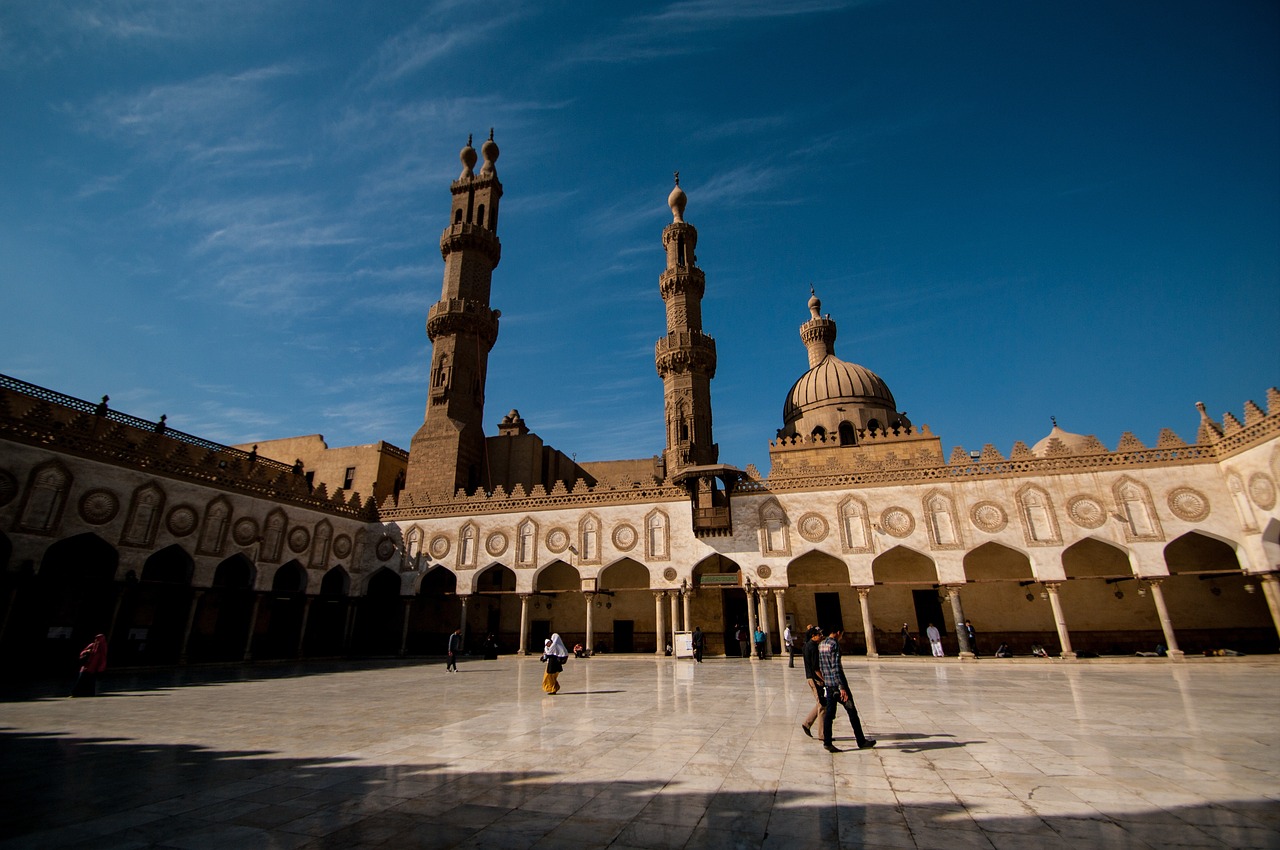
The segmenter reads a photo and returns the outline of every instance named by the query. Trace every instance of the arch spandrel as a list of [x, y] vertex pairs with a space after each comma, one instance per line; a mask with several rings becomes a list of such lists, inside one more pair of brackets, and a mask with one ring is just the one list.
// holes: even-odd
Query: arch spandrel
[[893, 547], [875, 558], [872, 562], [872, 570], [873, 580], [877, 583], [921, 583], [934, 584], [939, 582], [937, 566], [934, 560], [927, 555], [903, 544]]
[[792, 586], [813, 585], [835, 585], [847, 587], [853, 584], [849, 566], [840, 558], [818, 549], [813, 549], [789, 562], [786, 571], [787, 584]]
[[652, 586], [652, 577], [648, 569], [642, 564], [632, 558], [622, 558], [615, 561], [601, 571], [598, 578], [598, 589], [603, 590], [611, 590], [648, 589]]
[[1090, 535], [1062, 550], [1061, 561], [1064, 574], [1067, 578], [1118, 577], [1135, 575], [1130, 551], [1116, 542], [1106, 540]]
[[1030, 556], [1017, 548], [990, 541], [966, 553], [963, 559], [963, 569], [965, 577], [968, 581], [1001, 580], [1036, 580]]
[[1168, 543], [1164, 548], [1164, 560], [1169, 574], [1221, 571], [1244, 571], [1235, 543], [1198, 531], [1192, 531], [1181, 535]]

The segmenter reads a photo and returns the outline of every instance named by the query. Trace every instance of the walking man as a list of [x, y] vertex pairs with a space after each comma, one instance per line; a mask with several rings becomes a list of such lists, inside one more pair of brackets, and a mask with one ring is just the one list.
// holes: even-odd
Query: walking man
[[735, 638], [739, 645], [741, 657], [748, 659], [751, 657], [750, 646], [750, 635], [747, 628], [740, 625], [735, 626]]
[[827, 635], [818, 647], [819, 673], [823, 682], [825, 706], [823, 721], [823, 736], [824, 748], [831, 752], [841, 752], [832, 743], [832, 725], [837, 704], [844, 703], [852, 724], [858, 748], [863, 749], [874, 747], [877, 741], [866, 737], [862, 728], [842, 666], [839, 642], [844, 632], [839, 626], [830, 626]]
[[804, 645], [802, 649], [802, 660], [807, 683], [810, 688], [816, 703], [800, 726], [807, 736], [813, 736], [811, 727], [825, 708], [825, 701], [818, 671], [818, 657], [819, 643], [823, 637], [818, 629], [810, 625], [807, 631]]
[[705, 638], [699, 626], [695, 628], [691, 638], [693, 652], [696, 663], [702, 663], [705, 646]]
[[449, 636], [447, 644], [447, 655], [446, 672], [457, 672], [457, 655], [461, 648], [461, 628], [457, 629]]
[[795, 646], [794, 637], [790, 623], [785, 628], [783, 634], [783, 641], [787, 649], [789, 657], [789, 667], [794, 669]]

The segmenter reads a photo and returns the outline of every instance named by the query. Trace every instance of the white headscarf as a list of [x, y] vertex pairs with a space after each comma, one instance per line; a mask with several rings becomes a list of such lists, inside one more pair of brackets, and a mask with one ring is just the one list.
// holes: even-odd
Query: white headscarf
[[545, 650], [546, 654], [556, 655], [561, 658], [567, 658], [569, 654], [567, 649], [561, 639], [558, 633], [553, 633], [550, 639], [550, 644]]

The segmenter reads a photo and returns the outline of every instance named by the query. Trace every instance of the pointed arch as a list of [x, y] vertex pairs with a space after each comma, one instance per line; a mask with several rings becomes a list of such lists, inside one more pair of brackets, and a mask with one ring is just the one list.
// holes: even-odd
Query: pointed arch
[[789, 563], [787, 570], [787, 581], [790, 586], [810, 585], [849, 587], [853, 584], [848, 565], [840, 559], [821, 551], [814, 550], [801, 555]]
[[216, 588], [224, 588], [236, 590], [247, 590], [253, 588], [256, 582], [257, 569], [251, 561], [243, 554], [238, 552], [221, 561], [215, 570], [212, 586]]
[[953, 498], [940, 490], [931, 490], [922, 498], [922, 505], [927, 531], [931, 546], [936, 549], [959, 549], [964, 547], [960, 524]]
[[400, 576], [388, 567], [382, 567], [369, 576], [364, 585], [364, 596], [382, 599], [393, 599], [400, 596], [401, 584]]
[[457, 592], [458, 577], [456, 573], [443, 565], [435, 565], [427, 570], [417, 582], [417, 594], [422, 595], [430, 595], [453, 594]]
[[60, 461], [52, 460], [35, 467], [30, 473], [17, 523], [17, 530], [50, 535], [59, 525], [72, 480], [69, 470]]
[[517, 586], [517, 579], [514, 571], [502, 564], [495, 563], [490, 565], [477, 573], [474, 582], [474, 591], [478, 593], [511, 592], [515, 591]]
[[153, 582], [190, 586], [195, 566], [192, 556], [179, 544], [172, 544], [151, 554], [144, 563], [140, 580], [144, 582]]
[[1149, 488], [1130, 476], [1124, 475], [1113, 486], [1112, 491], [1120, 516], [1124, 518], [1124, 528], [1126, 540], [1130, 542], [1141, 541], [1157, 541], [1165, 539]]
[[601, 571], [598, 580], [598, 588], [602, 591], [611, 591], [629, 589], [647, 589], [651, 587], [652, 580], [648, 569], [638, 562], [629, 558], [623, 558], [606, 567]]
[[205, 515], [197, 546], [197, 553], [208, 555], [222, 555], [232, 514], [232, 508], [229, 500], [221, 495], [210, 502], [205, 511]]
[[268, 514], [264, 523], [263, 540], [260, 550], [260, 560], [269, 563], [278, 563], [281, 559], [285, 535], [288, 525], [288, 516], [282, 509], [277, 508]]
[[321, 581], [319, 593], [321, 597], [332, 598], [344, 597], [348, 595], [350, 590], [350, 575], [344, 567], [336, 566], [325, 573]]
[[852, 423], [846, 420], [842, 420], [838, 426], [838, 433], [839, 445], [844, 446], [851, 446], [856, 444], [856, 432]]
[[894, 583], [909, 583], [936, 584], [939, 580], [935, 562], [925, 554], [903, 545], [896, 545], [872, 560], [872, 571], [873, 579], [877, 584]]
[[669, 559], [669, 516], [664, 510], [655, 508], [648, 513], [645, 518], [645, 551], [647, 560], [658, 561], [665, 561]]
[[424, 530], [415, 524], [405, 533], [402, 560], [403, 570], [408, 571], [417, 570], [422, 562], [425, 536]]
[[1091, 536], [1078, 541], [1065, 549], [1060, 556], [1065, 576], [1069, 579], [1107, 577], [1125, 577], [1134, 575], [1134, 569], [1128, 552], [1117, 544]]
[[581, 590], [581, 574], [577, 569], [561, 560], [555, 560], [540, 569], [534, 576], [534, 588], [535, 592], [558, 591], [576, 591]]
[[277, 593], [305, 593], [308, 585], [308, 575], [301, 562], [296, 559], [292, 559], [275, 570], [272, 580], [272, 592]]
[[154, 544], [166, 499], [165, 493], [161, 487], [153, 481], [136, 488], [133, 492], [120, 539], [121, 545], [141, 547], [148, 547]]
[[1016, 500], [1026, 542], [1028, 546], [1045, 546], [1060, 545], [1062, 542], [1059, 523], [1054, 507], [1052, 499], [1047, 491], [1035, 484], [1027, 484], [1017, 491]]
[[776, 498], [770, 497], [759, 507], [758, 520], [761, 554], [765, 556], [787, 556], [791, 553], [788, 518], [786, 512]]
[[968, 581], [1017, 580], [1036, 580], [1030, 560], [1027, 554], [1012, 547], [989, 541], [966, 553], [963, 559], [964, 574]]
[[1169, 542], [1163, 549], [1166, 565], [1170, 574], [1185, 573], [1200, 573], [1222, 571], [1243, 571], [1236, 545], [1219, 537], [1197, 531], [1189, 531]]

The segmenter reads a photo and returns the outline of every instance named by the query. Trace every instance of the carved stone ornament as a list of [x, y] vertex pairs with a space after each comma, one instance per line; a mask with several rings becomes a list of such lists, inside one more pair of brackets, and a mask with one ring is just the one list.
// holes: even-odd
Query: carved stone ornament
[[881, 515], [880, 522], [884, 531], [894, 537], [903, 538], [908, 536], [914, 531], [916, 522], [911, 513], [907, 509], [897, 506], [886, 508]]
[[673, 582], [677, 576], [677, 572], [675, 568], [672, 567], [668, 567], [664, 570], [663, 575], [664, 579], [669, 582]]
[[339, 558], [345, 558], [351, 553], [352, 547], [352, 541], [349, 535], [341, 534], [336, 536], [333, 542], [332, 547], [333, 554]]
[[485, 542], [486, 552], [491, 556], [497, 557], [502, 555], [506, 552], [509, 545], [509, 538], [504, 532], [496, 531], [488, 535]]
[[394, 555], [396, 548], [394, 541], [388, 536], [384, 535], [377, 543], [375, 547], [375, 553], [378, 559], [383, 562], [387, 561]]
[[1259, 472], [1254, 474], [1249, 478], [1248, 489], [1250, 496], [1256, 505], [1263, 510], [1270, 510], [1276, 505], [1276, 487], [1270, 478], [1264, 473]]
[[18, 484], [14, 475], [7, 470], [0, 470], [0, 506], [6, 505], [14, 499], [18, 492]]
[[1168, 492], [1167, 503], [1172, 513], [1184, 521], [1196, 522], [1207, 518], [1210, 512], [1210, 504], [1208, 498], [1201, 492], [1189, 487], [1180, 487]]
[[558, 527], [552, 529], [547, 533], [546, 540], [546, 545], [549, 551], [558, 554], [564, 552], [568, 547], [570, 542], [570, 538], [566, 529]]
[[770, 578], [772, 574], [771, 568], [767, 565], [761, 565], [756, 571], [758, 578], [762, 580]]
[[247, 546], [254, 542], [257, 538], [259, 529], [256, 521], [249, 517], [244, 517], [236, 521], [232, 530], [232, 536], [235, 543], [241, 546]]
[[430, 554], [436, 559], [441, 559], [448, 555], [451, 547], [451, 541], [446, 535], [440, 534], [431, 539], [429, 547]]
[[88, 492], [82, 497], [79, 503], [79, 512], [81, 517], [90, 524], [99, 525], [109, 522], [119, 513], [119, 501], [117, 496], [109, 490], [103, 489], [96, 489]]
[[630, 524], [623, 523], [617, 526], [612, 533], [612, 537], [613, 545], [620, 551], [629, 551], [634, 548], [639, 539], [636, 529]]
[[828, 536], [829, 526], [825, 518], [816, 513], [811, 512], [803, 515], [799, 518], [797, 525], [800, 535], [809, 542], [819, 543]]
[[1069, 517], [1078, 527], [1089, 529], [1095, 529], [1104, 525], [1107, 520], [1106, 510], [1098, 500], [1090, 496], [1078, 495], [1068, 501], [1066, 510]]
[[306, 549], [310, 541], [310, 534], [307, 529], [300, 526], [297, 526], [289, 531], [287, 538], [288, 548], [295, 553], [301, 553]]
[[194, 508], [188, 505], [178, 505], [170, 510], [166, 519], [166, 526], [173, 537], [185, 537], [194, 531], [197, 525], [198, 517]]
[[971, 523], [980, 530], [989, 533], [996, 533], [1001, 531], [1007, 526], [1008, 520], [1007, 514], [999, 504], [991, 501], [983, 501], [973, 506], [970, 512]]

